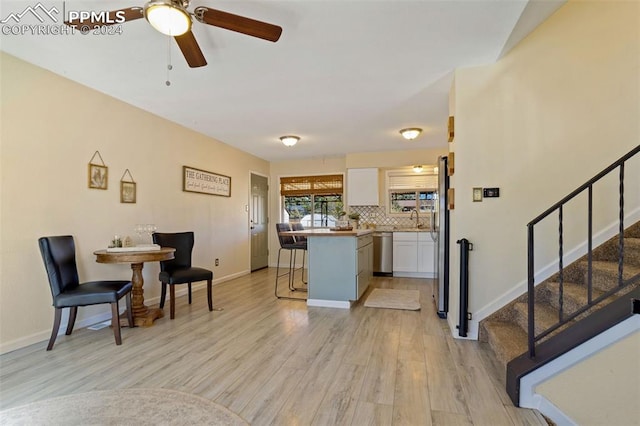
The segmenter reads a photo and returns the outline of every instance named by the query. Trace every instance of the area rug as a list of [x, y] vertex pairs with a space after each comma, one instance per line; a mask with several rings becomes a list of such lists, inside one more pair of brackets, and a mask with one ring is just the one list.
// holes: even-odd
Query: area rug
[[363, 305], [367, 307], [409, 310], [420, 310], [421, 306], [419, 300], [419, 290], [389, 289], [385, 289], [375, 288], [370, 294]]
[[31, 403], [2, 411], [0, 411], [0, 425], [226, 425], [249, 425], [241, 417], [222, 406], [204, 398], [186, 393], [167, 389], [121, 389], [73, 394]]

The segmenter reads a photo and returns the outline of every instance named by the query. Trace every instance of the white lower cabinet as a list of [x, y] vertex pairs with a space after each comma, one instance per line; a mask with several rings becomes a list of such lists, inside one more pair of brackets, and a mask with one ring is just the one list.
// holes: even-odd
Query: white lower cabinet
[[435, 245], [428, 232], [393, 232], [393, 276], [402, 277], [409, 277], [434, 278], [434, 263]]
[[420, 232], [418, 235], [418, 245], [417, 249], [418, 263], [418, 267], [417, 271], [420, 273], [425, 273], [427, 277], [432, 278], [435, 276], [435, 244], [428, 232]]
[[400, 276], [396, 273], [413, 272], [417, 272], [418, 267], [417, 244], [417, 232], [393, 232], [393, 270], [394, 276]]

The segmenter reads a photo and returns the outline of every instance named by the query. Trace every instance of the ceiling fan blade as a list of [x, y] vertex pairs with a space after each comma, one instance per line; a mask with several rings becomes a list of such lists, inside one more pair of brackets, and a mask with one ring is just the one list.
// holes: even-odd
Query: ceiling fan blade
[[192, 68], [200, 67], [208, 64], [191, 30], [180, 36], [174, 37], [188, 64]]
[[67, 25], [79, 29], [83, 26], [87, 26], [91, 28], [99, 27], [108, 25], [112, 25], [124, 22], [142, 18], [144, 17], [143, 8], [139, 7], [132, 7], [128, 8], [115, 10], [108, 13], [108, 19], [98, 21], [94, 21], [90, 18], [84, 18], [86, 19], [79, 18], [63, 22]]
[[197, 7], [194, 11], [196, 18], [201, 22], [226, 29], [259, 38], [270, 41], [275, 42], [279, 39], [283, 29], [279, 26], [263, 22], [222, 11], [205, 7]]

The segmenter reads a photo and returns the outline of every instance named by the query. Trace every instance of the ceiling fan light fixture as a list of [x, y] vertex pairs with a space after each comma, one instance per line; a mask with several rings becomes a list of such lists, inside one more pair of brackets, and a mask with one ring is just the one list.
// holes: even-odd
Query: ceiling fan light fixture
[[401, 130], [400, 129], [400, 134], [407, 140], [412, 140], [418, 137], [422, 131], [422, 129], [420, 128], [406, 128]]
[[169, 0], [155, 0], [147, 3], [144, 8], [144, 15], [148, 22], [158, 31], [166, 35], [173, 36], [180, 36], [190, 31], [192, 22], [191, 18], [188, 12], [179, 6], [174, 4]]
[[286, 135], [288, 136], [284, 136], [280, 137], [281, 142], [286, 146], [289, 147], [294, 146], [300, 139], [300, 137], [292, 135]]
[[423, 170], [423, 166], [421, 165], [417, 165], [413, 166], [413, 171], [416, 173], [421, 173]]

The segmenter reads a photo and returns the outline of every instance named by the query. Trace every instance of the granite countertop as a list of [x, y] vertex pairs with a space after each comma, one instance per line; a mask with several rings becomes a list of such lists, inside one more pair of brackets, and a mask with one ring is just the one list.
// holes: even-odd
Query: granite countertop
[[296, 231], [291, 231], [281, 232], [280, 235], [305, 236], [305, 237], [322, 236], [334, 236], [338, 237], [351, 236], [357, 237], [371, 234], [375, 231], [371, 229], [355, 229], [347, 231], [334, 231], [327, 228], [322, 228], [318, 229], [308, 229]]
[[431, 231], [430, 227], [422, 227], [418, 228], [414, 227], [409, 227], [389, 226], [379, 226], [371, 230], [381, 232], [429, 232]]

